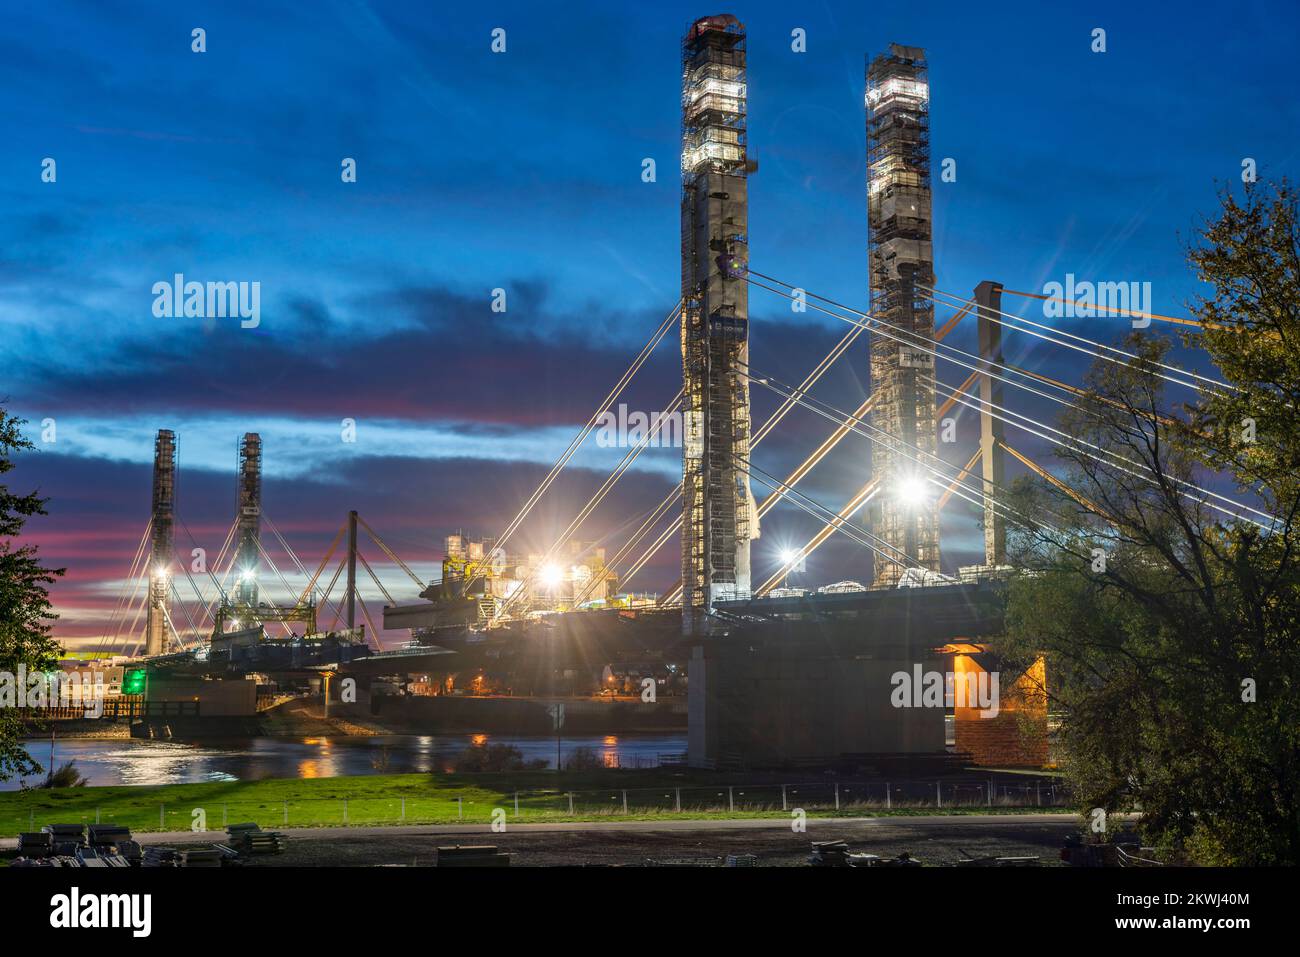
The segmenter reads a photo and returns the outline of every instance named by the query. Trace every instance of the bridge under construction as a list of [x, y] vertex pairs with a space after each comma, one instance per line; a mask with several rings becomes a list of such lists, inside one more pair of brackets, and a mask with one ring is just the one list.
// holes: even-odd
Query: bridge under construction
[[[457, 655], [564, 640], [591, 657], [672, 652], [689, 670], [691, 761], [700, 764], [808, 761], [845, 754], [943, 751], [943, 710], [890, 706], [890, 681], [899, 672], [996, 674], [1002, 667], [986, 646], [1000, 631], [1008, 568], [1007, 527], [1028, 521], [1010, 502], [1007, 465], [1037, 475], [1103, 518], [1105, 513], [1015, 447], [1010, 435], [1022, 434], [1115, 464], [1117, 457], [1007, 405], [1010, 389], [1070, 407], [1084, 389], [1008, 362], [1001, 349], [1004, 332], [1091, 359], [1132, 366], [1137, 356], [1005, 310], [1008, 296], [1027, 306], [1046, 297], [985, 279], [966, 295], [937, 289], [931, 190], [929, 66], [924, 48], [894, 44], [864, 60], [866, 310], [858, 309], [751, 266], [748, 199], [762, 175], [750, 154], [746, 33], [737, 18], [720, 14], [692, 22], [681, 44], [681, 296], [513, 518], [493, 538], [447, 534], [439, 579], [423, 580], [355, 510], [349, 512], [315, 571], [309, 571], [261, 509], [261, 437], [251, 432], [239, 444], [235, 517], [215, 563], [178, 562], [176, 509], [177, 435], [166, 429], [156, 435], [152, 516], [128, 577], [144, 580], [145, 655], [204, 663], [211, 673], [341, 666], [367, 658], [368, 673], [438, 671]], [[659, 432], [668, 415], [655, 418], [564, 528], [551, 528], [549, 544], [521, 546], [521, 528], [657, 348], [675, 330], [681, 346], [682, 385], [663, 410], [682, 413], [682, 478], [612, 550], [582, 538], [584, 526]], [[1045, 662], [1003, 677], [1000, 715], [957, 705], [958, 747], [1005, 763], [1045, 761]], [[750, 292], [847, 325], [831, 352], [799, 378], [779, 373], [778, 357], [750, 354]], [[873, 579], [810, 590], [788, 588], [788, 576], [836, 534], [870, 554]], [[869, 443], [870, 467], [841, 505], [824, 505], [798, 486], [849, 435]], [[826, 435], [794, 469], [776, 475], [755, 463], [754, 454], [795, 408], [826, 422]], [[780, 504], [816, 519], [817, 532], [760, 572], [752, 550], [764, 516]], [[957, 499], [980, 515], [983, 559], [944, 573], [939, 515]], [[839, 408], [814, 393], [828, 369], [862, 357], [872, 388], [856, 409]], [[675, 541], [680, 550], [680, 579], [658, 595], [629, 588], [653, 557]], [[938, 435], [964, 408], [979, 422], [976, 449], [964, 463], [943, 458]], [[361, 551], [360, 533], [406, 576], [404, 601], [397, 600]], [[1185, 494], [1211, 509], [1258, 524], [1259, 511], [1190, 483]], [[1223, 382], [1160, 363], [1153, 373], [1170, 384], [1200, 392], [1225, 387]], [[306, 587], [291, 587], [260, 540], [265, 525]], [[755, 428], [749, 398], [756, 387], [779, 399], [772, 413]], [[357, 572], [365, 572], [386, 603], [377, 617], [365, 603]], [[291, 600], [268, 604], [259, 578], [266, 566]], [[964, 320], [976, 323], [976, 352], [946, 340]], [[385, 649], [382, 634], [409, 630], [411, 641]], [[1044, 732], [1026, 745], [1020, 732], [1027, 716]], [[1141, 319], [1195, 326], [1193, 319], [1145, 314]], [[198, 603], [182, 602], [178, 579], [187, 580]], [[133, 605], [124, 604], [114, 639], [123, 633]], [[1138, 317], [1122, 309], [1097, 309], [1122, 321]]]

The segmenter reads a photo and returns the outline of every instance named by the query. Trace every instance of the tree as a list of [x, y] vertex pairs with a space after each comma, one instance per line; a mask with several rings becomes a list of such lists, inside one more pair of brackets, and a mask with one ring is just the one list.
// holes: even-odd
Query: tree
[[1062, 714], [1061, 757], [1082, 809], [1137, 809], [1144, 837], [1210, 864], [1300, 864], [1300, 550], [1295, 521], [1300, 505], [1300, 250], [1294, 189], [1284, 183], [1248, 186], [1240, 201], [1225, 191], [1219, 218], [1204, 224], [1188, 259], [1212, 293], [1191, 306], [1203, 326], [1184, 340], [1209, 354], [1225, 384], [1203, 383], [1178, 410], [1168, 407], [1169, 378], [1183, 378], [1169, 360], [1170, 341], [1136, 333], [1128, 339], [1124, 364], [1098, 360], [1089, 373], [1086, 398], [1060, 416], [1062, 487], [1047, 482], [1020, 482], [1013, 506], [1025, 522], [1013, 535], [1013, 560], [1024, 571], [1011, 582], [1004, 653], [1016, 661], [1047, 654], [1049, 695]]
[[[21, 664], [28, 672], [48, 670], [56, 665], [61, 650], [51, 635], [53, 612], [46, 589], [66, 570], [46, 568], [39, 562], [35, 545], [17, 545], [15, 541], [29, 517], [45, 514], [45, 500], [34, 493], [16, 494], [5, 484], [0, 484], [0, 670], [16, 675]], [[20, 745], [24, 727], [14, 708], [0, 708], [0, 779], [39, 772], [41, 768]], [[0, 408], [0, 477], [14, 469], [13, 455], [34, 447], [20, 432], [21, 421]]]

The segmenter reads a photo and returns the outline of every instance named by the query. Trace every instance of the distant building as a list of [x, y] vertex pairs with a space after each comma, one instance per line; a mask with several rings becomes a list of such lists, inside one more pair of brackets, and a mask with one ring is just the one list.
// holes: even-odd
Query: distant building
[[681, 690], [679, 685], [684, 683], [673, 666], [657, 661], [642, 661], [638, 662], [616, 662], [606, 665], [601, 674], [601, 692], [606, 693], [641, 696], [644, 688], [644, 681], [648, 678], [655, 680], [656, 695], [677, 693]]
[[571, 540], [555, 554], [532, 553], [524, 556], [509, 554], [491, 539], [472, 539], [458, 533], [446, 537], [441, 582], [431, 586], [421, 595], [443, 606], [462, 605], [472, 613], [469, 620], [491, 621], [508, 610], [511, 617], [520, 617], [528, 613], [548, 613], [591, 605], [604, 605], [615, 597], [617, 577], [605, 564], [606, 550], [590, 542]]
[[108, 665], [76, 659], [64, 659], [59, 662], [59, 667], [65, 676], [75, 678], [85, 686], [102, 682], [104, 697], [121, 696], [123, 679], [127, 669], [122, 665]]

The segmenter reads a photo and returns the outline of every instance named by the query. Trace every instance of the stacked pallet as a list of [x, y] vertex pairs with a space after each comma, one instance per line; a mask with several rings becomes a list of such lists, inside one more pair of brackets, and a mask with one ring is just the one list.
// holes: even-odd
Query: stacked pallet
[[508, 867], [510, 863], [510, 854], [498, 851], [497, 846], [487, 845], [474, 845], [466, 846], [456, 845], [437, 847], [437, 867]]
[[980, 858], [969, 858], [951, 863], [953, 867], [1032, 867], [1041, 865], [1041, 859], [1036, 856], [987, 856]]
[[192, 849], [181, 851], [181, 867], [213, 867], [218, 868], [222, 866], [223, 860], [222, 852], [215, 846], [206, 848]]
[[811, 842], [812, 852], [809, 859], [809, 863], [814, 866], [827, 867], [845, 867], [850, 866], [850, 849], [845, 841], [827, 841], [825, 842]]
[[18, 868], [29, 867], [38, 868], [61, 867], [77, 867], [81, 866], [80, 862], [74, 857], [52, 855], [38, 858], [30, 857], [19, 857], [11, 862], [10, 867]]
[[56, 840], [72, 840], [78, 843], [84, 842], [86, 826], [81, 823], [61, 824], [60, 823], [42, 825], [42, 831], [54, 835]]
[[93, 847], [79, 847], [73, 855], [55, 854], [51, 853], [37, 854], [32, 853], [30, 848], [24, 849], [24, 853], [10, 864], [14, 867], [58, 867], [81, 868], [128, 868], [132, 866], [126, 858], [116, 853], [102, 853]]
[[722, 861], [717, 857], [681, 857], [677, 858], [645, 859], [644, 866], [693, 868], [702, 867], [718, 867]]
[[98, 849], [88, 846], [79, 848], [78, 849], [75, 856], [81, 867], [101, 867], [106, 866], [103, 862], [101, 855]]
[[173, 848], [157, 846], [151, 846], [144, 849], [141, 863], [141, 867], [180, 867], [180, 853]]
[[830, 841], [826, 842], [811, 842], [812, 852], [808, 862], [814, 866], [847, 867], [915, 867], [922, 866], [905, 851], [896, 858], [883, 858], [877, 855], [851, 852], [845, 841]]
[[132, 835], [128, 828], [118, 825], [110, 825], [94, 824], [89, 827], [88, 842], [90, 846], [101, 849], [115, 847], [119, 842], [131, 840]]
[[132, 840], [129, 829], [115, 825], [91, 825], [88, 834], [85, 825], [78, 824], [47, 824], [38, 832], [20, 833], [18, 845], [19, 856], [14, 862], [15, 866], [90, 867], [126, 868], [140, 863], [142, 856], [140, 845]]
[[117, 843], [117, 853], [134, 866], [138, 866], [142, 860], [143, 852], [142, 846], [134, 840], [122, 840]]
[[234, 848], [224, 844], [217, 843], [212, 845], [213, 849], [219, 853], [221, 858], [222, 864], [226, 866], [239, 866], [243, 863], [240, 859], [240, 855]]
[[28, 858], [44, 858], [53, 856], [55, 849], [54, 836], [47, 831], [40, 832], [23, 832], [18, 835], [18, 852], [21, 857]]
[[239, 852], [245, 854], [264, 854], [281, 853], [283, 849], [283, 836], [278, 832], [261, 830], [259, 825], [252, 823], [231, 825], [227, 828], [230, 839], [230, 845]]
[[283, 836], [277, 832], [255, 832], [245, 835], [242, 852], [250, 854], [277, 854], [283, 852]]
[[42, 827], [42, 831], [52, 835], [54, 844], [54, 853], [59, 855], [70, 856], [75, 854], [77, 848], [85, 844], [85, 826], [79, 822], [74, 824], [47, 824]]

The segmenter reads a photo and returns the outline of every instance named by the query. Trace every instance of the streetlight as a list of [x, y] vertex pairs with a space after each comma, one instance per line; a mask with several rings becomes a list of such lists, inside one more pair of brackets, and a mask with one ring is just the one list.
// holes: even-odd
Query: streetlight
[[780, 560], [785, 571], [782, 582], [782, 588], [787, 587], [789, 574], [795, 572], [802, 573], [805, 569], [805, 558], [802, 549], [782, 548], [780, 555]]
[[911, 508], [919, 508], [927, 503], [929, 496], [929, 482], [925, 479], [915, 475], [902, 477], [895, 485], [895, 497], [903, 504]]
[[564, 569], [555, 564], [547, 564], [542, 567], [539, 572], [540, 583], [549, 591], [553, 591], [558, 588], [564, 579]]

